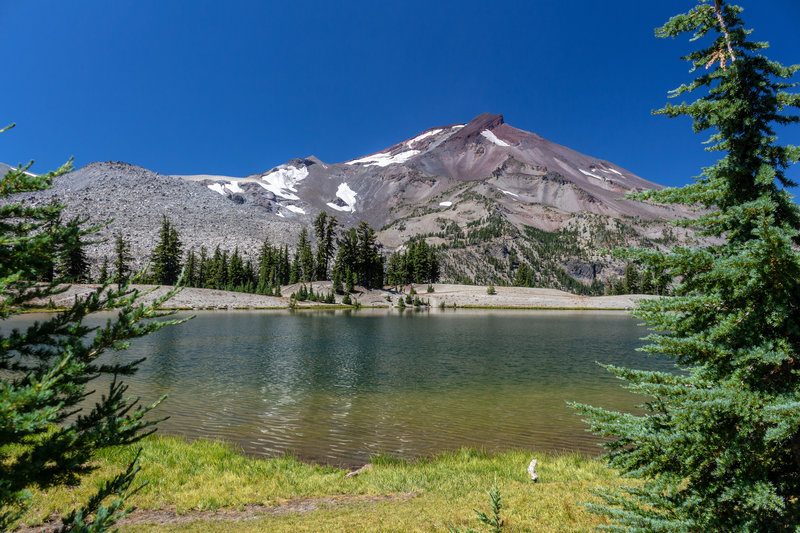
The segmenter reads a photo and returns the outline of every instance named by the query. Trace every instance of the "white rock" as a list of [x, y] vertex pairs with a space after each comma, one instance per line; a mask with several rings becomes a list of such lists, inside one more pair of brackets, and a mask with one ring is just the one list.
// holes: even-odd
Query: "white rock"
[[537, 464], [537, 460], [533, 459], [530, 463], [527, 469], [527, 471], [531, 476], [532, 481], [536, 482], [538, 480], [538, 476], [535, 471], [536, 469]]

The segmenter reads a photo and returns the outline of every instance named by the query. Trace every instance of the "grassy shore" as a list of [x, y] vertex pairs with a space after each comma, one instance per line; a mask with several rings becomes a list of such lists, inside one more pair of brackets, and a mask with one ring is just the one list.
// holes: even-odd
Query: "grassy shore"
[[[574, 454], [544, 454], [521, 451], [490, 453], [472, 450], [461, 450], [411, 462], [385, 457], [374, 457], [370, 467], [355, 477], [345, 477], [347, 471], [324, 466], [306, 464], [291, 457], [260, 459], [247, 458], [226, 444], [202, 440], [189, 443], [178, 437], [149, 437], [134, 447], [106, 451], [94, 465], [97, 469], [84, 478], [80, 486], [35, 493], [35, 503], [25, 525], [39, 524], [84, 500], [100, 481], [122, 470], [141, 446], [141, 469], [136, 481], [147, 484], [129, 500], [138, 509], [121, 525], [121, 531], [290, 531], [294, 532], [395, 531], [446, 531], [449, 524], [480, 529], [472, 509], [490, 510], [485, 490], [495, 486], [502, 493], [507, 532], [536, 531], [587, 531], [604, 522], [602, 518], [587, 513], [580, 504], [595, 500], [590, 488], [620, 481], [597, 460]], [[525, 470], [532, 458], [538, 459], [539, 482], [533, 483]]]

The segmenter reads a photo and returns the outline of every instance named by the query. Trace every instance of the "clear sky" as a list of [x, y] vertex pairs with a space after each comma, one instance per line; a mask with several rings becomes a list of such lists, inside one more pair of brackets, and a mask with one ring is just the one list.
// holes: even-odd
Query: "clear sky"
[[[13, 164], [35, 159], [34, 171], [50, 170], [74, 155], [76, 167], [98, 160], [121, 160], [167, 174], [217, 174], [240, 176], [264, 171], [295, 157], [314, 155], [332, 164], [372, 153], [437, 125], [466, 122], [482, 112], [502, 113], [509, 124], [627, 168], [645, 178], [667, 185], [683, 185], [715, 158], [702, 150], [703, 136], [692, 135], [689, 119], [669, 119], [649, 115], [666, 101], [667, 91], [690, 79], [688, 64], [678, 58], [692, 47], [687, 41], [655, 39], [653, 30], [672, 15], [693, 7], [694, 0], [651, 2], [627, 0], [424, 1], [388, 2], [379, 1], [153, 0], [0, 0], [2, 87], [0, 94], [0, 123], [17, 122], [17, 128], [0, 136], [0, 161]], [[770, 41], [769, 56], [788, 64], [800, 62], [800, 0], [741, 0], [747, 25], [755, 30], [754, 38]], [[800, 125], [779, 131], [781, 141], [800, 145]], [[799, 169], [789, 174], [800, 182]]]

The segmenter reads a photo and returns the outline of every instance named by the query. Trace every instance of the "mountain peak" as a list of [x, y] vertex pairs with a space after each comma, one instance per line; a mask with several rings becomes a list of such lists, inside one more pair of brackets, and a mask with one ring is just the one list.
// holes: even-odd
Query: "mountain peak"
[[482, 113], [474, 118], [463, 128], [452, 137], [466, 140], [480, 135], [482, 131], [491, 130], [505, 123], [504, 122], [503, 114]]

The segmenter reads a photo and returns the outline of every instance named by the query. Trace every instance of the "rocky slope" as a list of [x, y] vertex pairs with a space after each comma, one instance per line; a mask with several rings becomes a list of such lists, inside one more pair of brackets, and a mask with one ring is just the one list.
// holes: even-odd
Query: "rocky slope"
[[[623, 245], [662, 246], [690, 240], [688, 233], [664, 221], [687, 216], [687, 211], [622, 199], [628, 192], [660, 187], [608, 161], [587, 156], [505, 123], [502, 115], [484, 114], [467, 123], [434, 127], [375, 154], [336, 164], [327, 164], [314, 157], [295, 159], [268, 171], [241, 178], [208, 175], [164, 176], [123, 163], [94, 163], [56, 180], [54, 190], [29, 196], [29, 201], [40, 202], [55, 198], [67, 204], [67, 216], [80, 215], [95, 223], [115, 218], [103, 232], [104, 236], [121, 231], [134, 245], [134, 253], [141, 261], [152, 249], [162, 214], [166, 214], [178, 229], [186, 249], [217, 246], [254, 253], [264, 238], [292, 245], [301, 226], [307, 226], [321, 210], [335, 215], [344, 226], [353, 226], [363, 219], [379, 230], [379, 238], [388, 253], [419, 237], [440, 248], [445, 281], [503, 283], [516, 278], [522, 265], [529, 266], [533, 285], [579, 290], [621, 274], [623, 265], [600, 250]], [[93, 251], [95, 263], [110, 252], [108, 243]]]

